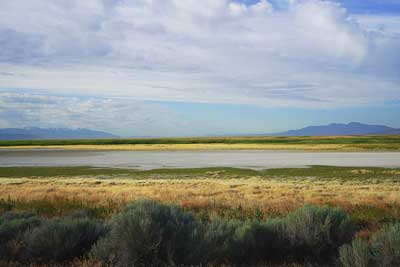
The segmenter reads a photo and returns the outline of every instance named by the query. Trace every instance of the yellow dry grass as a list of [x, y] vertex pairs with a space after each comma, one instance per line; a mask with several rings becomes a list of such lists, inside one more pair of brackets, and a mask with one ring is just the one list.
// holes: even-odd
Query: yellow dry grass
[[306, 203], [317, 204], [334, 204], [349, 209], [361, 206], [375, 207], [384, 209], [391, 213], [400, 213], [400, 184], [398, 180], [373, 180], [363, 181], [351, 180], [347, 181], [339, 180], [320, 180], [311, 178], [281, 179], [264, 179], [257, 177], [242, 179], [218, 179], [207, 177], [200, 177], [196, 179], [148, 179], [138, 180], [126, 177], [112, 178], [103, 179], [94, 177], [61, 177], [56, 178], [0, 178], [0, 198], [10, 198], [24, 200], [34, 200], [38, 199], [63, 197], [79, 199], [100, 205], [106, 204], [110, 199], [123, 203], [141, 198], [150, 198], [167, 203], [175, 203], [193, 209], [211, 209], [217, 205], [229, 208], [241, 207], [246, 210], [252, 210], [259, 209], [266, 213], [284, 213], [299, 207]]

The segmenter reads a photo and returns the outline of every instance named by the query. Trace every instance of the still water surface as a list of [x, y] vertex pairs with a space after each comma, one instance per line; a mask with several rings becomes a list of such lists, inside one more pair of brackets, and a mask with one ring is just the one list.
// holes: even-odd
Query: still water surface
[[270, 168], [303, 167], [314, 165], [349, 166], [376, 167], [400, 167], [400, 153], [396, 152], [368, 152], [364, 153], [342, 152], [322, 152], [278, 151], [231, 150], [219, 151], [82, 151], [60, 150], [0, 150], [0, 166], [89, 166], [145, 169], [164, 168], [231, 167], [261, 169]]

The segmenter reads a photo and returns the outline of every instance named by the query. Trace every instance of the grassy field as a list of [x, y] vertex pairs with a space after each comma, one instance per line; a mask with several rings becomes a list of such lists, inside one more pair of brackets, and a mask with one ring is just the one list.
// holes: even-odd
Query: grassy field
[[[120, 252], [128, 256], [136, 250], [143, 254], [143, 243], [138, 247], [125, 238], [127, 226], [132, 230], [136, 239], [149, 243], [149, 231], [166, 231], [155, 228], [169, 226], [164, 220], [191, 220], [190, 229], [202, 234], [201, 238], [187, 243], [188, 238], [174, 241], [173, 245], [193, 246], [192, 251], [204, 249], [198, 260], [205, 260], [213, 266], [244, 266], [253, 260], [257, 263], [251, 266], [302, 267], [317, 262], [317, 266], [336, 266], [341, 248], [340, 261], [347, 262], [355, 258], [351, 253], [357, 253], [358, 239], [365, 240], [361, 245], [369, 249], [367, 239], [377, 243], [377, 238], [384, 234], [394, 240], [400, 236], [396, 229], [400, 227], [400, 169], [315, 166], [303, 168], [257, 170], [227, 168], [174, 169], [142, 170], [82, 167], [0, 167], [0, 266], [74, 266], [78, 267], [99, 266], [115, 266], [105, 264], [108, 257]], [[1, 259], [31, 260], [23, 265]], [[134, 226], [147, 221], [134, 221], [144, 217], [153, 222], [149, 225]], [[150, 251], [150, 259], [163, 258], [161, 254]], [[107, 234], [112, 236], [96, 245], [96, 240]], [[113, 247], [115, 238], [121, 239], [119, 247]], [[141, 201], [149, 198], [161, 204]], [[126, 205], [131, 205], [132, 214], [125, 209]], [[146, 228], [144, 236], [140, 227], [152, 227]], [[184, 260], [175, 255], [176, 262]], [[393, 225], [388, 231], [386, 225]], [[170, 205], [178, 205], [179, 210]], [[108, 232], [109, 227], [114, 227], [112, 231]], [[181, 231], [175, 227], [173, 231]]]
[[0, 141], [0, 148], [18, 148], [22, 149], [31, 148], [45, 148], [95, 150], [95, 149], [104, 150], [187, 150], [210, 149], [265, 149], [314, 150], [347, 151], [400, 151], [400, 135], [391, 135], [389, 136], [341, 136], [319, 137], [241, 137], [207, 138], [146, 138], [124, 139], [62, 140], [31, 140], [9, 141]]
[[255, 170], [228, 168], [178, 169], [166, 169], [142, 171], [135, 170], [82, 167], [0, 167], [0, 199], [3, 199], [0, 208], [5, 210], [11, 206], [16, 209], [29, 209], [40, 210], [48, 216], [64, 214], [79, 207], [92, 208], [96, 216], [109, 217], [127, 203], [140, 198], [151, 198], [166, 203], [176, 203], [202, 216], [210, 216], [214, 214], [232, 217], [249, 218], [256, 216], [280, 216], [305, 204], [330, 204], [343, 207], [365, 224], [375, 224], [388, 219], [400, 218], [400, 169], [313, 166], [312, 168]]

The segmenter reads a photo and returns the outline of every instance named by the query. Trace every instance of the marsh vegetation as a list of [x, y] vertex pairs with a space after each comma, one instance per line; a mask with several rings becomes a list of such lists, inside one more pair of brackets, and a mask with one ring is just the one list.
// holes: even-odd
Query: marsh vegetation
[[321, 150], [344, 151], [396, 151], [400, 150], [400, 135], [369, 135], [365, 136], [332, 136], [314, 137], [310, 136], [296, 137], [276, 137], [272, 136], [248, 137], [215, 137], [193, 138], [141, 138], [119, 139], [104, 139], [58, 140], [6, 140], [0, 141], [0, 148], [49, 148], [103, 150], [186, 150], [209, 149], [277, 149], [300, 150]]

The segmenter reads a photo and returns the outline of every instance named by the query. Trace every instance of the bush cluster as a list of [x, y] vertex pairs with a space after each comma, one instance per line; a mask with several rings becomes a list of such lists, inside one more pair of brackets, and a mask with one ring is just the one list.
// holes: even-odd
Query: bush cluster
[[0, 217], [0, 260], [16, 260], [22, 262], [48, 263], [65, 262], [78, 258], [96, 262], [103, 266], [124, 267], [209, 266], [268, 266], [290, 262], [308, 264], [307, 266], [332, 266], [337, 264], [346, 267], [400, 266], [400, 224], [385, 227], [373, 235], [370, 243], [359, 239], [351, 240], [354, 235], [354, 226], [349, 217], [342, 209], [326, 206], [320, 207], [307, 205], [279, 219], [261, 220], [245, 220], [214, 218], [201, 220], [177, 206], [161, 204], [150, 200], [142, 200], [132, 203], [106, 223], [99, 222], [89, 218], [83, 211], [68, 217], [49, 219], [44, 219], [30, 213], [7, 213]]
[[96, 222], [86, 217], [73, 217], [59, 218], [47, 220], [39, 218], [34, 214], [21, 212], [23, 213], [7, 213], [0, 217], [0, 259], [37, 262], [64, 261], [73, 259], [84, 255], [88, 252], [98, 239], [106, 234], [107, 229], [102, 223]]
[[181, 208], [174, 206], [162, 205], [152, 201], [146, 200], [142, 200], [128, 206], [125, 210], [115, 216], [111, 222], [111, 231], [108, 235], [97, 243], [90, 253], [92, 257], [103, 261], [113, 266], [169, 266], [197, 264], [201, 262], [202, 239], [203, 230], [201, 224], [189, 213], [184, 212]]
[[105, 234], [105, 229], [102, 224], [97, 223], [85, 218], [83, 219], [79, 218], [77, 219], [56, 219], [48, 221], [26, 234], [25, 239], [28, 255], [37, 261], [63, 261], [84, 255], [93, 245], [99, 238]]
[[300, 259], [318, 261], [325, 259], [330, 259], [336, 255], [340, 246], [351, 241], [354, 231], [354, 227], [348, 215], [341, 209], [327, 206], [319, 207], [307, 205], [291, 213], [286, 217], [284, 225], [285, 225], [284, 233], [289, 240], [290, 248], [289, 255], [295, 259]]
[[370, 243], [357, 238], [349, 245], [345, 245], [340, 248], [340, 262], [343, 267], [389, 267], [400, 266], [400, 223], [385, 226], [385, 227], [373, 235]]
[[329, 262], [337, 257], [339, 247], [349, 241], [353, 235], [353, 225], [345, 212], [339, 208], [306, 206], [279, 220], [259, 221], [245, 221], [216, 218], [203, 222], [199, 222], [189, 213], [176, 206], [166, 205], [147, 200], [142, 200], [131, 205], [112, 219], [110, 233], [96, 244], [90, 254], [92, 258], [100, 260], [109, 265], [116, 266], [201, 266], [211, 265], [218, 266], [224, 265], [233, 266], [253, 266], [270, 262], [281, 262], [289, 260], [299, 262]]
[[32, 213], [17, 213], [10, 212], [3, 214], [0, 218], [0, 258], [18, 259], [23, 257], [23, 246], [24, 234], [30, 230], [34, 228], [39, 226], [42, 222], [39, 218]]

